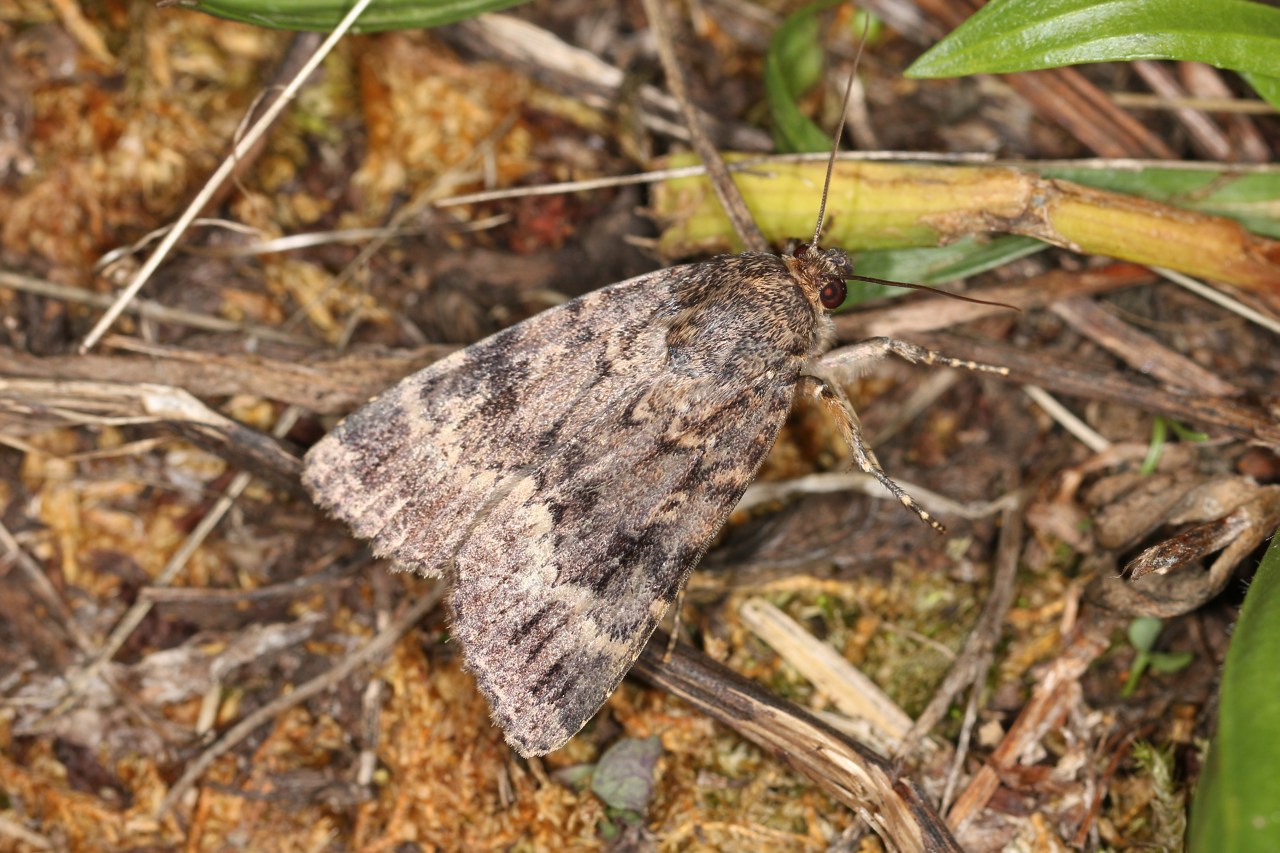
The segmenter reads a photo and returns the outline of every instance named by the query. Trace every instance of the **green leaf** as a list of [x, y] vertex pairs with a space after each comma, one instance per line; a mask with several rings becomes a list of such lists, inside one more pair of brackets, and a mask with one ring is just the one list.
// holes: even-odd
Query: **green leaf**
[[1162, 621], [1154, 617], [1140, 617], [1131, 621], [1127, 631], [1129, 642], [1137, 652], [1131, 665], [1129, 675], [1121, 691], [1121, 696], [1127, 698], [1133, 695], [1143, 674], [1154, 662], [1155, 653], [1151, 652], [1163, 627]]
[[592, 791], [611, 808], [644, 813], [653, 793], [654, 770], [662, 751], [661, 740], [655, 737], [640, 739], [629, 738], [618, 741], [601, 756], [592, 779]]
[[1280, 111], [1280, 77], [1240, 72], [1244, 78], [1256, 92], [1274, 108]]
[[1149, 657], [1149, 662], [1152, 669], [1164, 675], [1181, 671], [1191, 664], [1196, 656], [1190, 652], [1152, 652]]
[[[912, 249], [877, 250], [860, 252], [855, 259], [855, 272], [870, 277], [930, 285], [970, 277], [1047, 248], [1047, 244], [1030, 237], [1008, 235], [989, 240], [966, 238], [944, 246]], [[854, 281], [846, 307], [897, 292], [891, 287]]]
[[1143, 674], [1151, 663], [1150, 656], [1147, 652], [1139, 651], [1136, 655], [1130, 669], [1129, 675], [1120, 692], [1121, 697], [1128, 698], [1134, 695]]
[[622, 827], [613, 821], [606, 818], [601, 820], [598, 827], [602, 839], [608, 842], [614, 841], [622, 833]]
[[1164, 417], [1157, 415], [1153, 423], [1151, 439], [1143, 462], [1140, 468], [1140, 476], [1149, 476], [1156, 471], [1167, 440], [1168, 423]]
[[1197, 61], [1245, 72], [1280, 78], [1280, 9], [1244, 0], [993, 0], [917, 60], [906, 72], [909, 77], [941, 77], [985, 73], [1003, 73], [1083, 63], [1148, 59], [1171, 59]]
[[[220, 17], [268, 28], [309, 31], [330, 31], [351, 8], [351, 0], [187, 0], [182, 6]], [[355, 33], [363, 33], [435, 27], [518, 5], [525, 0], [373, 0], [351, 29]]]
[[1200, 432], [1189, 428], [1177, 421], [1163, 416], [1157, 415], [1153, 423], [1152, 435], [1145, 458], [1140, 468], [1140, 475], [1149, 476], [1156, 471], [1165, 446], [1168, 442], [1168, 432], [1172, 431], [1181, 441], [1202, 442], [1207, 441], [1209, 437], [1206, 433]]
[[1280, 535], [1274, 536], [1250, 587], [1232, 635], [1220, 687], [1218, 728], [1193, 801], [1188, 850], [1192, 853], [1248, 853], [1280, 850], [1280, 703], [1280, 562]]
[[818, 82], [821, 76], [822, 60], [818, 15], [843, 0], [821, 0], [787, 17], [772, 37], [765, 57], [764, 78], [766, 96], [773, 122], [775, 144], [780, 151], [788, 153], [825, 151], [831, 149], [831, 137], [800, 111], [796, 104], [797, 97]]
[[1128, 638], [1131, 645], [1140, 652], [1150, 652], [1161, 632], [1163, 625], [1162, 620], [1154, 617], [1140, 617], [1131, 621], [1128, 627]]

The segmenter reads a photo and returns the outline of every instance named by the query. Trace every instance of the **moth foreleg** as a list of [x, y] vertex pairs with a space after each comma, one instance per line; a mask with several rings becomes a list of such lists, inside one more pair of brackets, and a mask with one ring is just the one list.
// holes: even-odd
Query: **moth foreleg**
[[[806, 374], [798, 379], [802, 390], [810, 394], [825, 407], [836, 423], [859, 468], [876, 479], [907, 508], [940, 533], [945, 533], [945, 527], [920, 505], [885, 473], [862, 434], [861, 425], [854, 409], [839, 385], [817, 376]], [[886, 338], [873, 340], [891, 341]]]
[[1008, 375], [1008, 368], [973, 361], [954, 358], [905, 341], [886, 337], [875, 337], [826, 353], [821, 362], [824, 368], [838, 372], [840, 376], [852, 379], [864, 372], [874, 363], [889, 354], [893, 354], [911, 363], [932, 366], [946, 366], [1001, 375]]

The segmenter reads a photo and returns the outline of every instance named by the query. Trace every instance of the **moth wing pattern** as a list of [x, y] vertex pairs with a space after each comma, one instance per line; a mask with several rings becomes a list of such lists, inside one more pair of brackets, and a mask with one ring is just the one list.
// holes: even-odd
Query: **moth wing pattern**
[[541, 313], [412, 374], [346, 418], [308, 452], [302, 480], [315, 501], [331, 515], [348, 524], [358, 537], [370, 540], [375, 553], [427, 577], [442, 574], [488, 504], [516, 474], [532, 467], [543, 451], [531, 437], [544, 433], [549, 412], [571, 410], [594, 384], [594, 370], [581, 370], [582, 359], [602, 360], [625, 339], [652, 321], [664, 302], [651, 291], [664, 285], [654, 273], [617, 284]]
[[817, 345], [819, 316], [777, 256], [747, 254], [641, 276], [552, 309], [414, 374], [344, 421], [308, 454], [304, 478], [316, 501], [374, 543], [374, 550], [427, 575], [451, 569], [453, 628], [467, 663], [511, 744], [524, 756], [550, 752], [580, 730], [621, 681], [765, 457], [790, 409], [797, 378]]

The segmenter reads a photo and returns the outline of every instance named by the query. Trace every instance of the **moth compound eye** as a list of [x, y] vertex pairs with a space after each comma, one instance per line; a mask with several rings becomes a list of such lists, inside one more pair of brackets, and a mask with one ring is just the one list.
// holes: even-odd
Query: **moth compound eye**
[[827, 310], [834, 310], [843, 304], [847, 295], [847, 285], [843, 279], [832, 277], [826, 282], [819, 294], [821, 303]]
[[813, 248], [811, 244], [807, 243], [803, 243], [796, 247], [792, 253], [792, 256], [798, 259], [806, 256], [810, 251]]

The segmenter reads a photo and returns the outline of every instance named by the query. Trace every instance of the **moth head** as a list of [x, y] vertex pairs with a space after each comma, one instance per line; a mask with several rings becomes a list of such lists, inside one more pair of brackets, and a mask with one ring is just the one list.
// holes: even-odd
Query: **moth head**
[[797, 246], [783, 258], [792, 273], [808, 291], [814, 294], [824, 309], [831, 311], [843, 304], [847, 295], [847, 280], [853, 276], [853, 265], [848, 255], [840, 249], [824, 249], [810, 243], [804, 243]]

